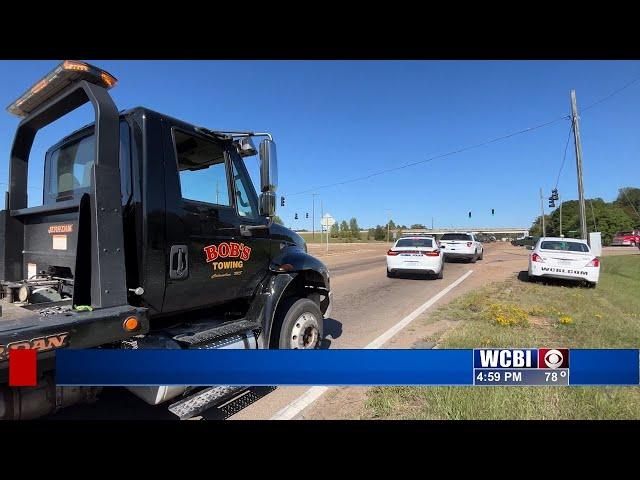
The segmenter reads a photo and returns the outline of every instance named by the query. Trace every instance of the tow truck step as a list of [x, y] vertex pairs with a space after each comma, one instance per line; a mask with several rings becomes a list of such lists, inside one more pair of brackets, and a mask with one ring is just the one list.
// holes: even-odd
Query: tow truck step
[[215, 409], [206, 413], [205, 419], [210, 420], [225, 420], [246, 408], [277, 388], [274, 386], [261, 386], [259, 387], [252, 387], [238, 396], [224, 403], [218, 405]]
[[221, 340], [225, 338], [251, 331], [257, 336], [261, 330], [261, 326], [259, 323], [246, 320], [239, 320], [218, 325], [198, 332], [179, 333], [173, 336], [174, 340], [189, 344], [189, 348], [217, 348], [214, 345], [219, 338]]
[[192, 395], [172, 404], [168, 408], [169, 411], [180, 418], [180, 420], [185, 420], [198, 415], [207, 410], [236, 396], [249, 387], [243, 386], [213, 386], [200, 391]]

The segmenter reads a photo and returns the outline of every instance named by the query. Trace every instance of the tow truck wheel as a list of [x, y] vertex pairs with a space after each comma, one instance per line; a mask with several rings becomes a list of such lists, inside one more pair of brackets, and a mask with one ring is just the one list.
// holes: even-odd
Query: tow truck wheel
[[323, 316], [317, 304], [313, 301], [307, 298], [301, 298], [293, 297], [286, 300], [278, 311], [276, 320], [277, 322], [277, 336], [274, 335], [274, 339], [278, 337], [278, 349], [316, 349], [320, 347], [323, 336]]

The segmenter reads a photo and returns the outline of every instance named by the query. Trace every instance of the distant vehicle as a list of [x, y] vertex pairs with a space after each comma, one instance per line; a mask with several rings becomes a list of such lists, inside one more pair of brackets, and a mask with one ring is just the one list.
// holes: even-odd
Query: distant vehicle
[[387, 267], [387, 277], [392, 277], [399, 273], [421, 273], [429, 275], [432, 278], [443, 279], [444, 261], [438, 242], [434, 237], [424, 236], [412, 236], [399, 238], [392, 248], [388, 250], [386, 257]]
[[636, 246], [640, 245], [640, 230], [634, 230], [621, 232], [616, 233], [612, 239], [611, 246]]
[[511, 241], [512, 246], [535, 246], [540, 237], [532, 236], [529, 236]]
[[542, 237], [537, 242], [529, 258], [528, 276], [531, 281], [535, 281], [541, 278], [555, 278], [576, 281], [585, 281], [590, 287], [595, 287], [599, 279], [600, 265], [600, 259], [592, 254], [586, 240], [555, 237]]
[[444, 233], [440, 239], [440, 246], [444, 254], [446, 259], [453, 258], [462, 258], [466, 259], [472, 263], [483, 259], [483, 246], [481, 242], [477, 240], [474, 234], [470, 233]]
[[477, 241], [484, 243], [489, 243], [494, 242], [496, 241], [496, 237], [492, 235], [484, 234], [478, 234], [476, 237]]

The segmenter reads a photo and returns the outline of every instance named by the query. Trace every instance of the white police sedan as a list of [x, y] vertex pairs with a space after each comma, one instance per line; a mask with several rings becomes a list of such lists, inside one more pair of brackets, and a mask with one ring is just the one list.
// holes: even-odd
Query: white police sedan
[[542, 237], [537, 242], [529, 258], [529, 266], [528, 271], [529, 279], [533, 281], [543, 278], [553, 278], [586, 282], [590, 286], [595, 287], [599, 279], [600, 267], [600, 259], [592, 254], [586, 240], [556, 237]]
[[442, 254], [438, 243], [435, 238], [424, 236], [409, 236], [398, 239], [392, 248], [388, 250], [386, 255], [387, 269], [387, 276], [392, 277], [399, 273], [417, 273], [428, 274], [431, 278], [443, 279], [444, 263]]

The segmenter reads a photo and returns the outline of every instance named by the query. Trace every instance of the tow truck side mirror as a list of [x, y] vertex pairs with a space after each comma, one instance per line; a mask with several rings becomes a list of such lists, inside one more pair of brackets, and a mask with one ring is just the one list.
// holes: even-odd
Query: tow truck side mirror
[[275, 142], [269, 139], [265, 139], [261, 141], [259, 148], [259, 153], [261, 164], [261, 183], [260, 206], [260, 214], [264, 216], [274, 216], [276, 209], [276, 192], [278, 180], [277, 171], [277, 158]]

